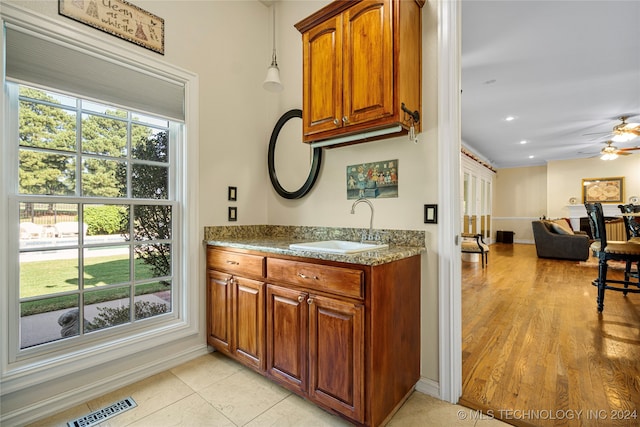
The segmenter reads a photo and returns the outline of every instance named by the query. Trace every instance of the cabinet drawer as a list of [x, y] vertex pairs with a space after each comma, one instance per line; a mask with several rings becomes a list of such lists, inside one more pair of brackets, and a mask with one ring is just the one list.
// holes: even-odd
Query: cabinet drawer
[[238, 274], [243, 276], [258, 277], [265, 278], [265, 257], [256, 255], [242, 254], [209, 248], [207, 251], [207, 267], [217, 270], [227, 272], [231, 274]]
[[359, 270], [339, 267], [327, 266], [281, 259], [267, 258], [267, 271], [268, 279], [280, 283], [288, 283], [301, 286], [313, 290], [320, 290], [350, 297], [360, 298], [364, 298], [364, 273]]

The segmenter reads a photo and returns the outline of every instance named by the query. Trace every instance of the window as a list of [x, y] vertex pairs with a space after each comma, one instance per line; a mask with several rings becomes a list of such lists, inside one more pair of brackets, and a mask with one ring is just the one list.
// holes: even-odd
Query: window
[[19, 349], [22, 350], [62, 340], [77, 340], [110, 328], [133, 326], [159, 316], [171, 315], [174, 310], [174, 254], [176, 247], [174, 224], [178, 205], [173, 187], [175, 138], [181, 125], [166, 119], [34, 87], [10, 83], [9, 91], [15, 95], [9, 100], [18, 111], [18, 176], [14, 177], [19, 190], [13, 199], [20, 229], [18, 247], [19, 257]]

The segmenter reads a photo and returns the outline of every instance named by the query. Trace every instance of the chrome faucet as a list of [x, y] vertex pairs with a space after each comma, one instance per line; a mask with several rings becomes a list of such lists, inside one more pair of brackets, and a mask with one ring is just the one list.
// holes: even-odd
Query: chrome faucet
[[[355, 214], [355, 209], [356, 205], [363, 202], [368, 204], [371, 210], [371, 213], [369, 229], [369, 234], [367, 240], [372, 240], [372, 228], [374, 212], [374, 208], [371, 202], [366, 198], [358, 198], [353, 204], [351, 210], [351, 214]], [[364, 240], [364, 234], [362, 240]]]

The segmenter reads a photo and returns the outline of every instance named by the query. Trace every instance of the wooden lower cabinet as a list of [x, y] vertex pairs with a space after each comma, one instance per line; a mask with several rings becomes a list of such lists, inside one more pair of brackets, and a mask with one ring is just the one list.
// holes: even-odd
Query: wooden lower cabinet
[[364, 418], [364, 307], [360, 304], [355, 304], [325, 297], [310, 295], [309, 300], [309, 394], [311, 399], [337, 411], [362, 424]]
[[238, 277], [209, 269], [208, 274], [208, 289], [207, 293], [208, 309], [208, 343], [220, 351], [226, 353], [246, 365], [258, 371], [265, 371], [265, 359], [264, 300], [264, 282]]
[[229, 354], [231, 353], [231, 312], [232, 284], [231, 282], [232, 276], [224, 273], [208, 269], [207, 274], [208, 279], [207, 286], [207, 314], [208, 344], [213, 346], [220, 351]]
[[[231, 255], [213, 247], [209, 247], [207, 296], [208, 342], [211, 346], [270, 378], [293, 392], [358, 425], [375, 426], [384, 425], [411, 393], [420, 376], [420, 255], [375, 266], [360, 265], [252, 252], [247, 260], [241, 257], [248, 251]], [[240, 265], [251, 265], [251, 279], [241, 276]], [[264, 256], [264, 269], [261, 263], [256, 257]], [[213, 264], [227, 272], [212, 269]]]
[[301, 394], [306, 393], [308, 382], [308, 365], [307, 358], [309, 338], [308, 331], [308, 293], [300, 290], [290, 289], [284, 287], [267, 284], [267, 320], [266, 324], [267, 340], [267, 375], [288, 389]]
[[363, 422], [364, 375], [364, 307], [360, 304], [355, 304], [270, 284], [267, 284], [267, 375], [290, 390], [307, 395], [312, 400], [341, 413], [358, 422]]
[[265, 332], [264, 328], [265, 322], [264, 303], [265, 299], [264, 292], [265, 283], [253, 280], [234, 276], [233, 321], [233, 350], [237, 359], [259, 371], [263, 371], [265, 367]]

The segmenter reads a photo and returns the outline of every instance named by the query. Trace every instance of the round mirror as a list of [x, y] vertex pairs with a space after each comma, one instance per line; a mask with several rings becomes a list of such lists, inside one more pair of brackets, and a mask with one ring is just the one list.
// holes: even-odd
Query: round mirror
[[[268, 154], [268, 169], [271, 182], [277, 193], [284, 198], [291, 199], [301, 198], [309, 192], [315, 183], [320, 168], [322, 153], [322, 148], [314, 148], [311, 154], [312, 158], [309, 168], [309, 148], [299, 140], [302, 133], [302, 121], [293, 119], [302, 119], [302, 111], [298, 109], [293, 109], [282, 115], [276, 124], [270, 138]], [[276, 175], [276, 169], [280, 172]]]

